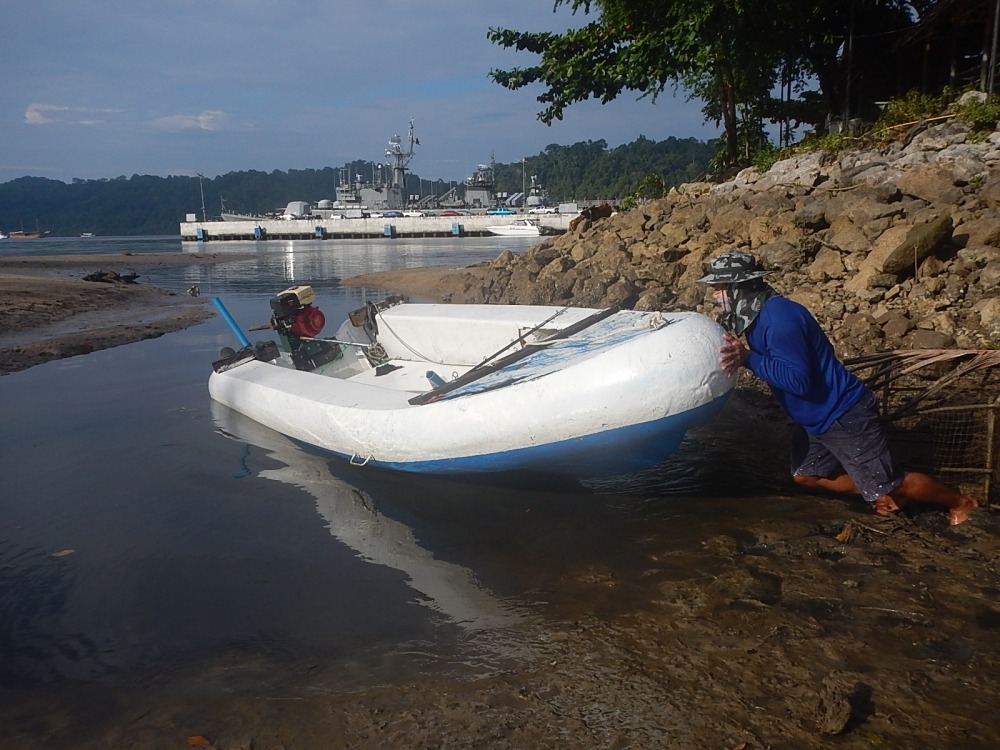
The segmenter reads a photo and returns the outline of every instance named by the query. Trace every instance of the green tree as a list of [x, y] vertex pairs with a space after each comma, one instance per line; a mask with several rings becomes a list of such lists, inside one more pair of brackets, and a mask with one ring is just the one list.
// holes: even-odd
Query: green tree
[[[844, 113], [858, 71], [881, 63], [888, 48], [886, 34], [898, 34], [917, 22], [918, 13], [935, 4], [935, 0], [766, 0], [555, 0], [554, 9], [564, 6], [595, 18], [589, 23], [561, 34], [490, 28], [487, 38], [501, 46], [538, 55], [536, 65], [489, 72], [494, 81], [511, 90], [542, 83], [540, 120], [548, 124], [561, 118], [569, 105], [592, 98], [608, 104], [626, 90], [655, 99], [669, 85], [682, 88], [704, 103], [705, 118], [723, 124], [724, 134], [723, 164], [745, 163], [767, 143], [763, 123], [790, 119], [818, 126], [828, 113]], [[820, 94], [808, 90], [812, 81], [820, 83]]]
[[[498, 84], [514, 90], [540, 82], [548, 88], [537, 98], [544, 106], [538, 117], [547, 124], [561, 118], [568, 105], [594, 97], [606, 104], [628, 89], [655, 100], [668, 84], [682, 85], [707, 104], [706, 115], [724, 124], [727, 162], [734, 163], [739, 159], [740, 105], [762, 100], [775, 86], [779, 52], [772, 44], [760, 44], [778, 24], [775, 16], [780, 0], [764, 3], [758, 0], [555, 0], [555, 7], [568, 4], [574, 13], [600, 11], [596, 20], [580, 28], [567, 30], [564, 34], [519, 32], [507, 29], [489, 29], [488, 38], [500, 46], [531, 52], [541, 56], [536, 66], [489, 72]], [[759, 117], [759, 112], [747, 110], [742, 114]]]

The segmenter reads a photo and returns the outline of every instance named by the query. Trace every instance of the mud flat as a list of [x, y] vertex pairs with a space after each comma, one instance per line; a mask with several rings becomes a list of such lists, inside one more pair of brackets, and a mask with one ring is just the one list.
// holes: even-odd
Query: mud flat
[[121, 273], [142, 268], [225, 262], [239, 259], [238, 255], [150, 254], [39, 256], [0, 256], [0, 374], [15, 372], [46, 362], [156, 337], [197, 324], [215, 313], [207, 301], [141, 284], [86, 282], [82, 277], [99, 269], [107, 269]]

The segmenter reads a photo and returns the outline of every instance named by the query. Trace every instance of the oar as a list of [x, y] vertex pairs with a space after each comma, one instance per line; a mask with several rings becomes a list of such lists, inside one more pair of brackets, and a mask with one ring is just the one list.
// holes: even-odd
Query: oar
[[525, 339], [539, 330], [554, 319], [568, 310], [570, 306], [566, 306], [556, 312], [548, 318], [533, 328], [514, 339], [503, 347], [487, 357], [468, 371], [473, 372], [478, 370], [507, 350], [518, 343], [524, 344]]
[[511, 353], [487, 365], [481, 364], [455, 379], [409, 399], [410, 405], [421, 405], [435, 401], [448, 393], [497, 371], [515, 362], [528, 357], [540, 350], [560, 340], [566, 339], [620, 311], [620, 307], [613, 306], [597, 312], [563, 329], [557, 331], [542, 341], [527, 345], [520, 350]]

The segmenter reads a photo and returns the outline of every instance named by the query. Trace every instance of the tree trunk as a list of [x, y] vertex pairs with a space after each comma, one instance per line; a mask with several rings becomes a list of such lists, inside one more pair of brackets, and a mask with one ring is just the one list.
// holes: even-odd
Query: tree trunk
[[735, 88], [730, 70], [724, 64], [716, 68], [716, 86], [724, 128], [726, 143], [726, 161], [729, 166], [737, 163], [739, 158], [738, 126], [737, 122]]

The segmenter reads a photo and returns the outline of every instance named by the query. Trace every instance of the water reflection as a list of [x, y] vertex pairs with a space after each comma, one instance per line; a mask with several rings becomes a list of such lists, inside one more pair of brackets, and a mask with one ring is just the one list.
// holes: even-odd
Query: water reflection
[[747, 439], [751, 426], [745, 406], [735, 399], [730, 401], [718, 416], [710, 422], [689, 431], [685, 436], [679, 449], [659, 465], [624, 476], [585, 480], [585, 484], [591, 491], [602, 494], [625, 494], [657, 498], [662, 501], [688, 497], [710, 498], [721, 497], [745, 497], [780, 494], [788, 489], [788, 474], [781, 443], [784, 439], [784, 429], [777, 425], [773, 435], [779, 443], [774, 450], [761, 451], [756, 443]]
[[[482, 587], [469, 570], [434, 557], [432, 553], [419, 545], [409, 527], [380, 513], [373, 498], [367, 493], [332, 474], [326, 459], [306, 452], [283, 436], [216, 402], [211, 403], [213, 419], [219, 431], [228, 437], [259, 447], [284, 466], [277, 469], [262, 469], [257, 471], [258, 476], [298, 487], [314, 497], [318, 511], [325, 520], [332, 535], [355, 551], [364, 560], [406, 573], [408, 585], [425, 597], [421, 603], [443, 614], [466, 629], [478, 629], [510, 625], [521, 619], [512, 606], [496, 598]], [[247, 452], [235, 475], [255, 472]]]

